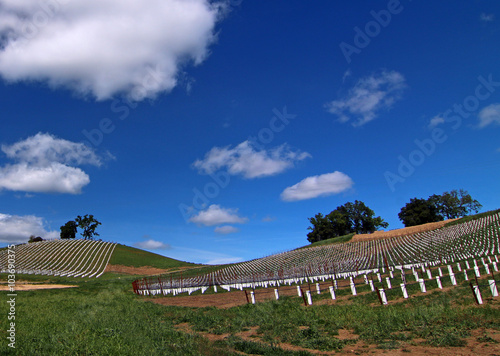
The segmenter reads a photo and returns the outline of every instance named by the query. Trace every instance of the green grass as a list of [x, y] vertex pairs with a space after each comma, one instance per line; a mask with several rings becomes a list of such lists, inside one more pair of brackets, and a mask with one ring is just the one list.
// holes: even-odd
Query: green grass
[[188, 267], [201, 266], [196, 264], [181, 261], [170, 258], [146, 251], [123, 245], [118, 244], [115, 249], [109, 263], [115, 265], [120, 265], [138, 267], [148, 266], [157, 268], [166, 269], [182, 267]]
[[[414, 343], [416, 339], [425, 340], [422, 344], [437, 347], [463, 347], [472, 330], [480, 328], [500, 330], [500, 313], [498, 298], [490, 298], [484, 293], [484, 306], [476, 306], [467, 281], [457, 273], [459, 285], [444, 291], [437, 290], [437, 283], [427, 281], [428, 294], [420, 294], [418, 284], [408, 285], [409, 299], [401, 299], [399, 273], [392, 282], [393, 290], [386, 290], [389, 301], [399, 300], [387, 306], [379, 306], [376, 294], [364, 283], [357, 283], [358, 296], [351, 296], [349, 288], [337, 289], [337, 298], [348, 296], [332, 305], [321, 305], [320, 301], [331, 298], [326, 290], [320, 295], [313, 293], [314, 306], [304, 307], [302, 298], [284, 296], [278, 301], [260, 302], [255, 305], [248, 304], [228, 309], [175, 307], [155, 304], [148, 298], [139, 297], [131, 292], [131, 283], [135, 277], [118, 276], [106, 273], [101, 279], [86, 279], [48, 276], [18, 275], [17, 281], [76, 284], [78, 288], [55, 290], [19, 291], [16, 300], [16, 350], [8, 349], [6, 338], [8, 305], [4, 302], [0, 303], [0, 354], [12, 355], [235, 355], [239, 353], [257, 355], [309, 355], [307, 351], [287, 351], [275, 345], [286, 343], [307, 349], [323, 351], [340, 351], [357, 340], [342, 340], [337, 337], [340, 329], [353, 330], [358, 339], [383, 349], [401, 349]], [[242, 338], [238, 333], [256, 328], [256, 336], [250, 340]], [[211, 341], [201, 336], [201, 332], [224, 336], [218, 341]], [[182, 323], [188, 323], [193, 332], [186, 332], [175, 327]], [[443, 287], [450, 286], [449, 278], [442, 278]], [[414, 282], [413, 275], [407, 274], [408, 282]], [[376, 287], [382, 286], [376, 281]], [[492, 338], [485, 341], [492, 343]]]
[[312, 243], [309, 245], [307, 245], [300, 248], [305, 248], [321, 246], [332, 244], [343, 243], [350, 241], [355, 234], [356, 233], [351, 233], [349, 234], [332, 238]]
[[493, 210], [473, 215], [463, 217], [456, 220], [450, 222], [445, 225], [445, 227], [456, 225], [464, 223], [482, 218], [499, 213], [500, 209], [496, 209], [498, 210]]

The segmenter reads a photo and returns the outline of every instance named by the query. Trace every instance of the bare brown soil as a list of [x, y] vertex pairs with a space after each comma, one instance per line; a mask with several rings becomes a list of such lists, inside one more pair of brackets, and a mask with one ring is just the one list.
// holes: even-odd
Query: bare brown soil
[[[234, 289], [228, 292], [219, 287], [218, 292], [210, 294], [196, 294], [191, 296], [184, 294], [180, 296], [152, 297], [147, 299], [155, 303], [172, 306], [197, 307], [214, 307], [224, 309], [247, 304], [251, 299], [249, 290], [245, 291]], [[267, 288], [259, 288], [254, 291], [256, 303], [272, 300], [275, 300], [275, 295], [274, 288], [271, 287]], [[297, 287], [294, 285], [290, 286], [279, 286], [279, 296], [298, 296]], [[348, 299], [352, 295], [338, 296], [335, 300], [325, 299], [315, 302], [318, 304], [334, 304]], [[317, 293], [316, 284], [303, 284], [301, 288], [304, 295], [309, 288], [312, 295]], [[330, 281], [320, 282], [320, 287], [321, 293], [329, 293], [328, 288], [332, 285]], [[338, 280], [338, 285], [339, 289], [344, 289], [349, 288], [349, 280]], [[356, 284], [362, 284], [362, 279], [356, 279]]]
[[[420, 339], [414, 339], [407, 342], [400, 342], [397, 349], [382, 349], [379, 345], [368, 344], [362, 340], [351, 330], [340, 329], [335, 337], [341, 340], [349, 340], [352, 344], [345, 346], [340, 352], [336, 351], [322, 351], [305, 348], [287, 343], [280, 343], [275, 345], [285, 350], [294, 351], [306, 351], [312, 354], [319, 355], [326, 355], [351, 354], [360, 355], [364, 354], [371, 355], [386, 355], [390, 356], [409, 355], [423, 356], [424, 355], [465, 356], [488, 355], [490, 356], [499, 355], [500, 351], [500, 332], [493, 329], [479, 329], [471, 331], [471, 336], [466, 339], [467, 346], [463, 347], [455, 347], [441, 348], [425, 345], [426, 340]], [[230, 336], [230, 334], [217, 335], [204, 332], [197, 332], [193, 331], [188, 323], [176, 324], [176, 328], [181, 331], [186, 333], [199, 335], [206, 338], [211, 341], [220, 341]], [[234, 334], [239, 337], [247, 341], [264, 343], [261, 339], [258, 332], [259, 327], [252, 327], [247, 330]]]
[[[15, 287], [15, 291], [37, 290], [44, 289], [52, 289], [71, 288], [78, 287], [74, 285], [47, 284], [38, 284], [20, 283], [16, 283], [14, 289]], [[9, 291], [10, 289], [8, 285], [4, 284], [3, 284], [1, 285], [0, 286], [0, 291]]]
[[[339, 354], [374, 355], [386, 355], [390, 356], [403, 355], [418, 355], [471, 356], [486, 355], [491, 356], [500, 355], [500, 331], [492, 329], [479, 329], [471, 331], [471, 336], [466, 339], [467, 347], [437, 347], [426, 345], [427, 340], [419, 339], [398, 342], [393, 345], [394, 349], [384, 349], [382, 345], [369, 344], [362, 340], [351, 330], [340, 329], [335, 337], [341, 340], [349, 340], [350, 344], [345, 346], [340, 352], [331, 351], [327, 352], [305, 348], [287, 343], [281, 343], [276, 345], [285, 350], [296, 351], [303, 350], [315, 355], [335, 355]], [[158, 304], [194, 307], [202, 307], [209, 306], [221, 308], [229, 308], [248, 303], [245, 291], [233, 290], [231, 292], [221, 291], [215, 294], [153, 298], [147, 298]], [[204, 332], [194, 332], [188, 323], [183, 323], [176, 326], [181, 331], [202, 336], [213, 342], [227, 338], [230, 334], [217, 335]], [[255, 326], [234, 335], [248, 341], [265, 343], [258, 332], [259, 327]], [[256, 302], [260, 302], [275, 299], [273, 287], [266, 289], [259, 289], [255, 291]], [[315, 302], [315, 304], [322, 304], [331, 305], [348, 302], [352, 295], [343, 295], [334, 300], [328, 298]], [[280, 296], [297, 296], [296, 286], [280, 286], [279, 290]], [[320, 283], [322, 293], [328, 293], [328, 287], [332, 284], [329, 282]], [[403, 297], [389, 301], [389, 304], [404, 302]], [[440, 293], [454, 287], [447, 287], [443, 290], [435, 290], [429, 293]], [[315, 285], [311, 284], [311, 293], [316, 293]], [[309, 288], [306, 283], [302, 287], [303, 293]], [[340, 288], [347, 288], [347, 285], [339, 285]], [[418, 293], [409, 297], [414, 297], [423, 293]]]
[[166, 269], [161, 269], [149, 266], [135, 267], [120, 265], [114, 265], [108, 264], [104, 272], [109, 272], [126, 274], [131, 275], [154, 275], [161, 274], [172, 270]]
[[443, 221], [430, 223], [398, 229], [387, 231], [377, 231], [373, 233], [369, 234], [358, 234], [353, 236], [350, 242], [367, 241], [376, 239], [380, 239], [396, 237], [420, 233], [441, 228], [442, 227], [449, 222], [456, 220], [457, 219], [451, 219]]

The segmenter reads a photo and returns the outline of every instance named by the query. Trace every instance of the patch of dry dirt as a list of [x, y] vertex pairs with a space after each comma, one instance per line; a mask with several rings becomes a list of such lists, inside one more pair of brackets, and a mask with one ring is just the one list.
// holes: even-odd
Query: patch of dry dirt
[[[38, 284], [20, 283], [16, 283], [15, 286], [15, 290], [18, 291], [34, 290], [45, 289], [52, 289], [73, 288], [78, 286], [72, 285], [50, 284]], [[1, 285], [0, 286], [0, 291], [6, 291], [10, 290], [8, 285], [4, 284], [3, 284]]]
[[354, 235], [350, 242], [367, 241], [376, 239], [380, 239], [396, 237], [420, 233], [441, 228], [442, 227], [449, 222], [456, 220], [457, 219], [451, 219], [443, 221], [430, 223], [398, 229], [387, 231], [377, 231], [373, 233], [369, 234], [360, 234]]
[[[341, 351], [321, 351], [302, 347], [286, 343], [280, 343], [276, 345], [283, 349], [291, 351], [306, 351], [315, 355], [345, 355], [349, 354], [362, 355], [385, 355], [389, 356], [410, 355], [422, 356], [426, 355], [437, 356], [476, 356], [483, 355], [494, 356], [500, 354], [500, 331], [492, 329], [479, 329], [471, 331], [471, 336], [466, 339], [467, 346], [463, 347], [451, 347], [441, 348], [425, 345], [426, 340], [420, 339], [414, 339], [408, 342], [401, 342], [398, 348], [394, 349], [382, 349], [377, 345], [364, 343], [352, 330], [339, 329], [339, 335], [335, 337], [341, 340], [351, 340], [353, 343], [344, 347]], [[176, 328], [180, 331], [191, 334], [196, 334], [206, 338], [211, 341], [218, 341], [230, 336], [230, 334], [217, 335], [204, 332], [197, 332], [193, 331], [188, 323], [176, 324]], [[247, 330], [234, 334], [246, 341], [259, 342], [263, 342], [258, 335], [258, 327], [252, 327]]]
[[149, 266], [135, 267], [120, 265], [114, 265], [108, 264], [104, 272], [109, 272], [126, 274], [131, 275], [155, 275], [164, 273], [169, 272], [173, 272], [168, 269], [161, 269]]

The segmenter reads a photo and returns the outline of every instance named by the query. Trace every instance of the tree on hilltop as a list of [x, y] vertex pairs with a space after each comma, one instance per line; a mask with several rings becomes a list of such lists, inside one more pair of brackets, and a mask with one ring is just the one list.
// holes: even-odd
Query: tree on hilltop
[[443, 216], [439, 214], [439, 209], [433, 201], [429, 199], [424, 199], [412, 198], [401, 210], [398, 216], [405, 226], [406, 227], [419, 225], [427, 223], [440, 221], [444, 220]]
[[60, 227], [61, 231], [60, 237], [63, 239], [76, 238], [77, 229], [80, 228], [83, 230], [81, 234], [84, 239], [93, 239], [94, 236], [100, 236], [95, 230], [102, 223], [95, 219], [93, 215], [88, 215], [83, 216], [79, 216], [74, 220], [70, 220], [64, 225]]
[[431, 222], [443, 221], [445, 219], [453, 219], [465, 216], [473, 212], [478, 213], [482, 206], [477, 200], [474, 200], [466, 190], [461, 189], [455, 190], [438, 195], [434, 194], [427, 199], [421, 199], [413, 198], [403, 207], [398, 215], [399, 219], [403, 222], [406, 227], [418, 225]]
[[76, 237], [77, 229], [78, 224], [74, 221], [73, 220], [69, 221], [64, 225], [60, 227], [61, 232], [60, 234], [60, 238], [63, 239], [67, 239], [74, 238]]
[[307, 234], [309, 243], [315, 242], [352, 233], [371, 233], [375, 231], [380, 227], [384, 228], [388, 227], [388, 223], [383, 221], [382, 217], [376, 217], [374, 212], [362, 202], [357, 200], [353, 203], [349, 202], [337, 208], [324, 217], [320, 212], [313, 217], [308, 219], [312, 225], [307, 229], [312, 231]]
[[82, 231], [81, 234], [84, 238], [85, 239], [93, 239], [94, 235], [99, 237], [99, 234], [94, 230], [102, 223], [94, 219], [93, 215], [88, 215], [88, 214], [83, 217], [79, 216], [78, 215], [75, 221], [78, 225], [79, 228], [83, 229], [83, 233]]
[[434, 195], [429, 198], [431, 199], [435, 199], [437, 206], [442, 216], [447, 219], [453, 219], [466, 216], [472, 213], [478, 213], [482, 206], [477, 200], [473, 199], [467, 191], [463, 189], [453, 190], [449, 192], [445, 192], [439, 196]]
[[39, 236], [35, 237], [35, 235], [31, 235], [29, 239], [28, 243], [32, 243], [44, 241], [44, 239], [43, 238]]

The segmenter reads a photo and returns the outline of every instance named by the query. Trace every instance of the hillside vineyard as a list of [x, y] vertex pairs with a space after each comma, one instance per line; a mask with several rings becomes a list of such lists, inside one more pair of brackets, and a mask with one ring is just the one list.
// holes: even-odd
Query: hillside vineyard
[[190, 278], [173, 278], [169, 276], [146, 277], [133, 282], [134, 291], [140, 295], [160, 295], [190, 293], [199, 290], [203, 293], [209, 288], [219, 286], [225, 290], [286, 285], [330, 279], [344, 279], [372, 273], [400, 270], [434, 266], [471, 259], [500, 255], [499, 233], [500, 229], [500, 213], [431, 231], [404, 236], [376, 240], [335, 244], [294, 250], [226, 267], [214, 272]]

